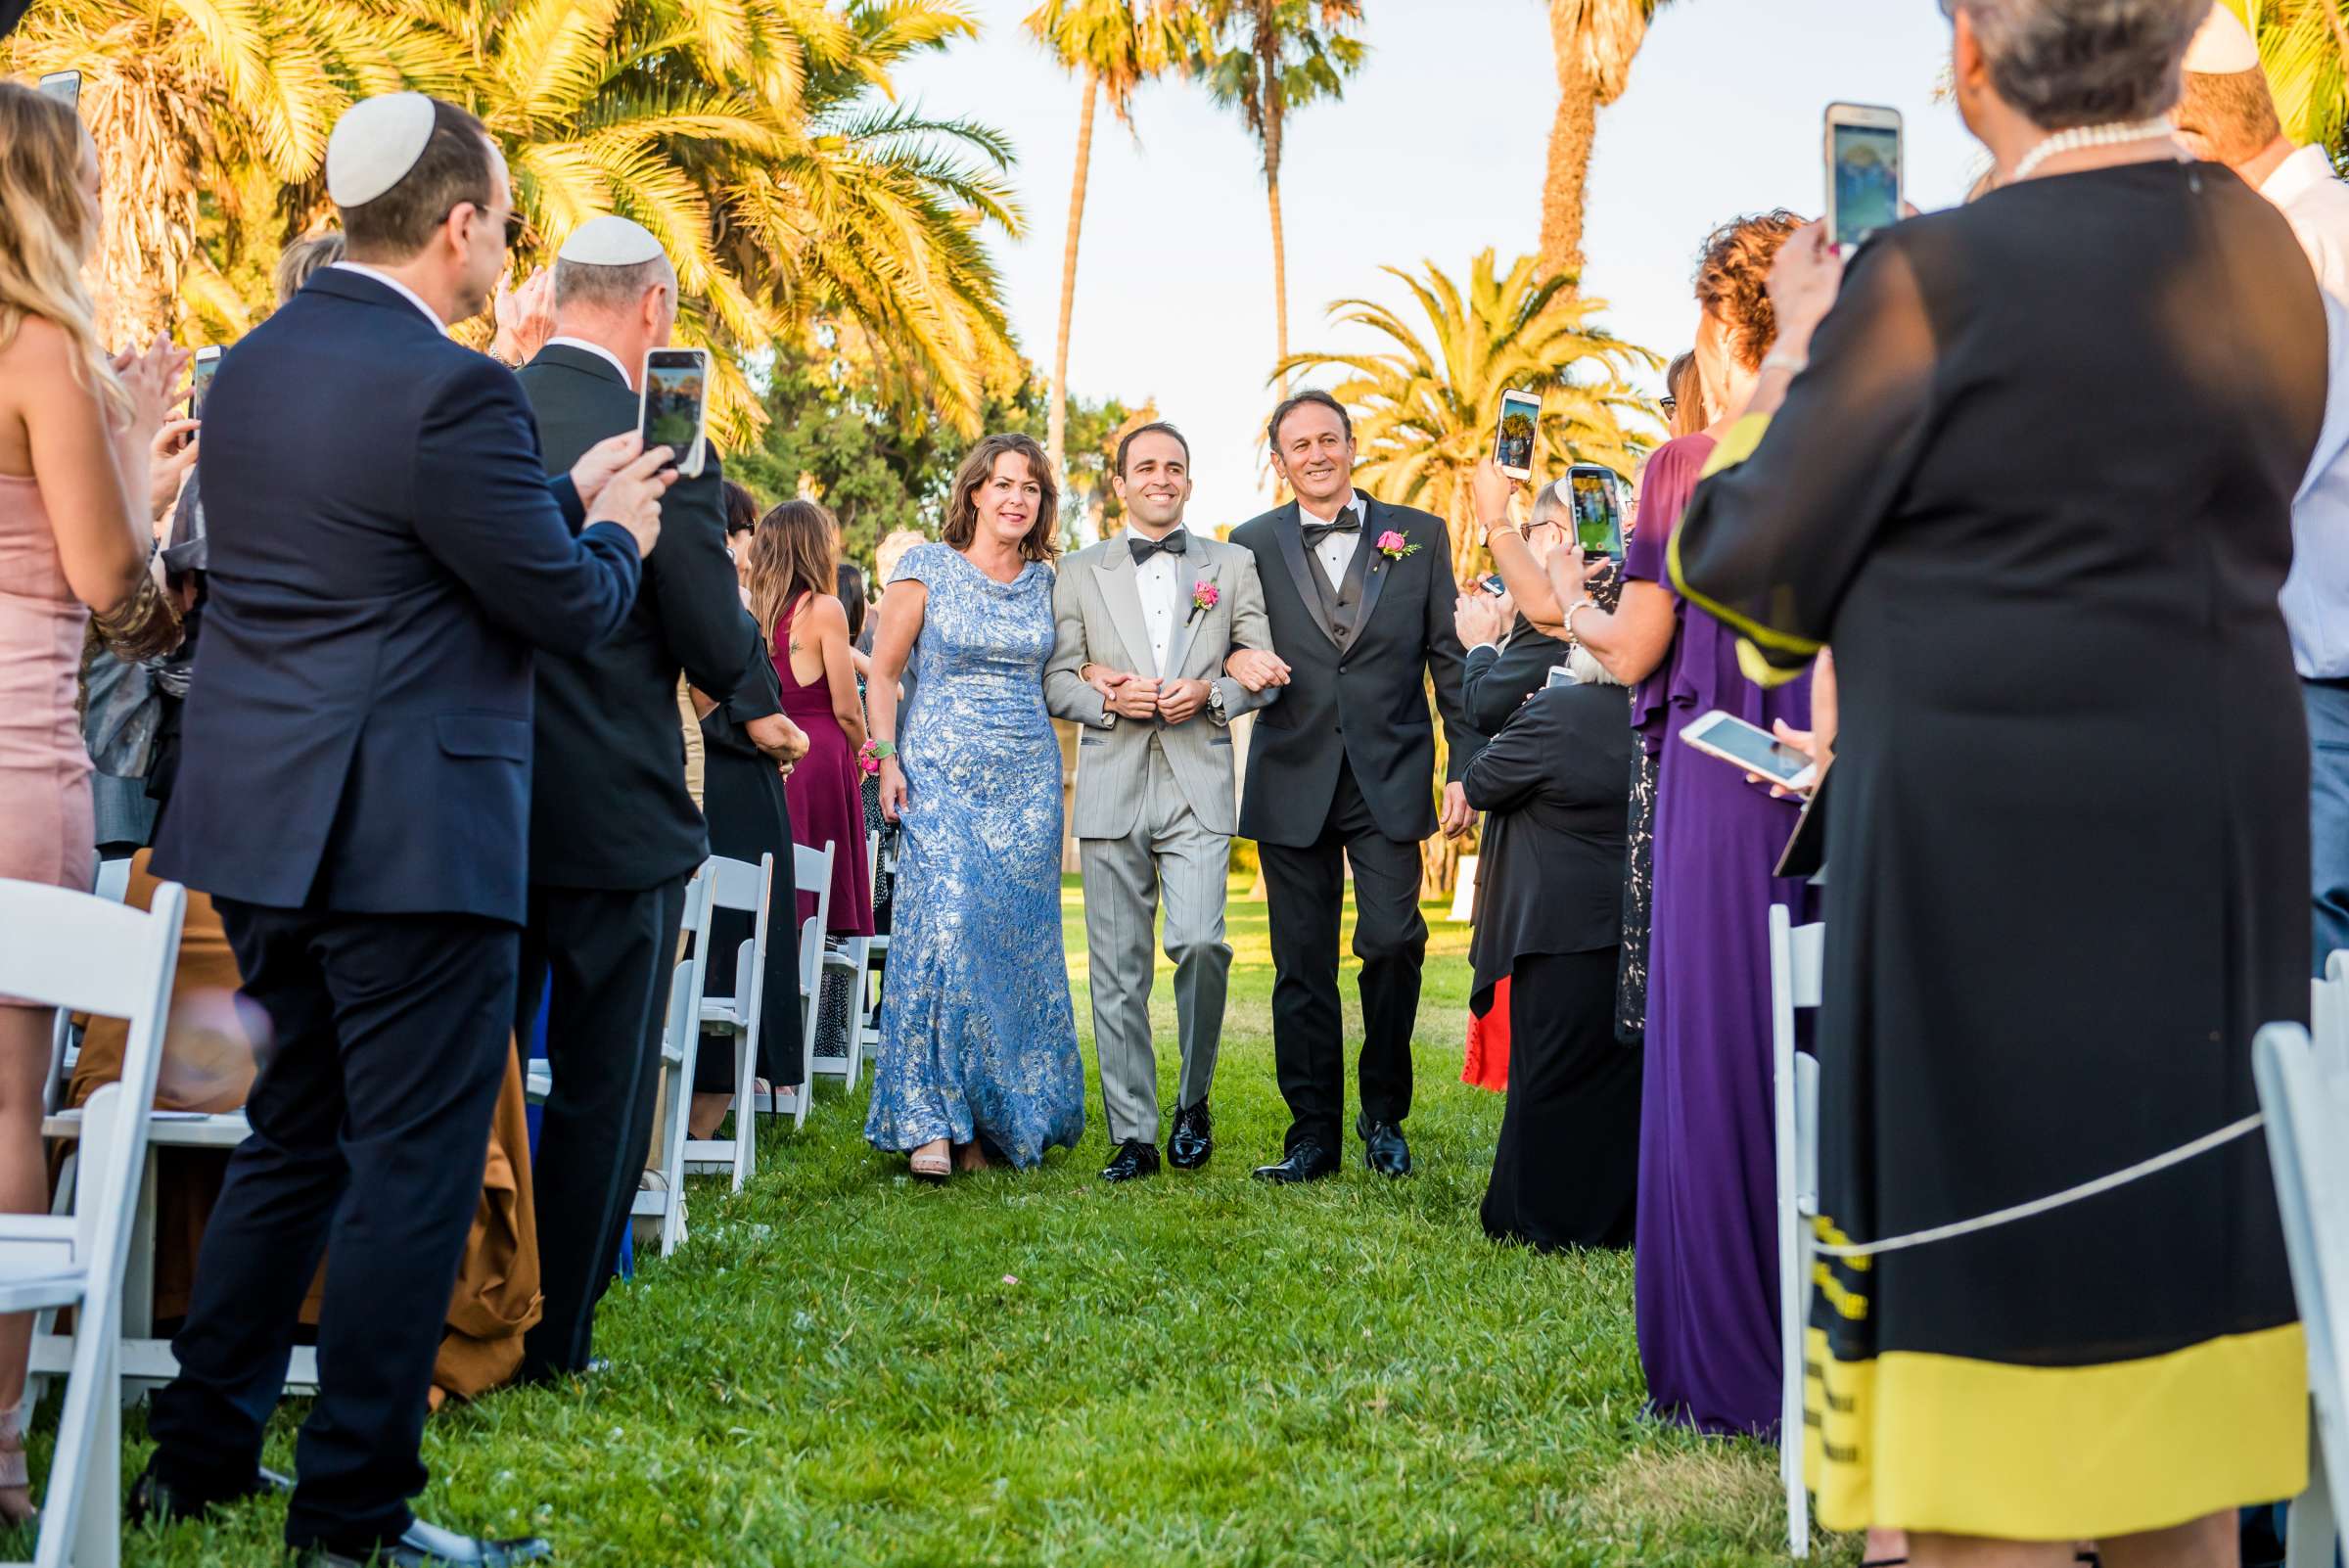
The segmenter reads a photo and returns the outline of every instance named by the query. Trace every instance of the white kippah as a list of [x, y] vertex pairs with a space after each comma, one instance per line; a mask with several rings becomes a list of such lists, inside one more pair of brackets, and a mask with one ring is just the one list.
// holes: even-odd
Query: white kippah
[[589, 220], [576, 229], [559, 250], [559, 259], [581, 264], [601, 266], [631, 266], [655, 260], [664, 254], [659, 240], [641, 225], [620, 215], [606, 215]]
[[421, 93], [401, 93], [366, 99], [354, 104], [335, 125], [326, 150], [326, 173], [329, 195], [338, 207], [348, 208], [366, 205], [392, 189], [413, 168], [432, 137], [436, 118], [434, 101]]
[[2183, 68], [2195, 74], [2235, 74], [2260, 69], [2261, 61], [2257, 46], [2246, 26], [2225, 3], [2213, 3], [2210, 14], [2190, 43]]

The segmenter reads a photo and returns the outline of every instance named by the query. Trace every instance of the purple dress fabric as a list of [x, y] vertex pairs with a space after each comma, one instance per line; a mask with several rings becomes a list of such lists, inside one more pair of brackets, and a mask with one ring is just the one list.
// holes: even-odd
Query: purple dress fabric
[[[1767, 921], [1771, 904], [1788, 903], [1798, 924], [1811, 917], [1812, 890], [1771, 874], [1798, 819], [1794, 803], [1774, 800], [1731, 766], [1679, 743], [1690, 721], [1719, 708], [1767, 729], [1774, 719], [1809, 728], [1810, 675], [1767, 693], [1739, 673], [1733, 633], [1675, 597], [1677, 630], [1667, 662], [1635, 692], [1633, 722], [1659, 764], [1635, 1252], [1635, 1301], [1639, 1349], [1652, 1407], [1664, 1417], [1712, 1433], [1774, 1435], [1779, 1415], [1780, 1375]], [[1638, 529], [1627, 548], [1626, 576], [1671, 587], [1664, 550], [1716, 442], [1700, 434], [1669, 442], [1652, 457], [1643, 483]]]

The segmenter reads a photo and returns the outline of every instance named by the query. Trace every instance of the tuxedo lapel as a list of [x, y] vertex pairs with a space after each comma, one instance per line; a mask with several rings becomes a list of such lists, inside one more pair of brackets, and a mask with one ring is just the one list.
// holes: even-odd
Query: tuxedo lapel
[[1149, 657], [1151, 645], [1130, 551], [1122, 534], [1104, 542], [1101, 555], [1095, 565], [1096, 580], [1124, 647], [1128, 669], [1137, 672], [1152, 667]]
[[1386, 530], [1381, 503], [1364, 494], [1362, 536], [1355, 554], [1357, 563], [1367, 563], [1362, 581], [1359, 607], [1355, 625], [1355, 635], [1358, 645], [1366, 633], [1386, 580], [1402, 563], [1389, 559], [1377, 549], [1377, 540]]
[[1163, 680], [1182, 678], [1194, 630], [1215, 612], [1198, 608], [1195, 602], [1196, 586], [1202, 582], [1217, 586], [1220, 595], [1220, 558], [1208, 552], [1208, 545], [1194, 537], [1192, 541], [1193, 558], [1199, 564], [1188, 574], [1189, 581], [1178, 580], [1177, 623], [1171, 637], [1165, 667], [1160, 672]]
[[1333, 648], [1338, 647], [1339, 641], [1313, 577], [1315, 569], [1307, 554], [1302, 536], [1301, 514], [1298, 504], [1292, 501], [1274, 517], [1273, 526], [1296, 592], [1310, 616]]

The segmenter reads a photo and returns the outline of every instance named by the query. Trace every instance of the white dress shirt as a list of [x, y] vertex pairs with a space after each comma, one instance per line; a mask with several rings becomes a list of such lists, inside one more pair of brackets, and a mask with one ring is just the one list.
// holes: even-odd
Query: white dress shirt
[[633, 389], [635, 380], [616, 354], [602, 346], [579, 338], [559, 335], [548, 338], [544, 346], [562, 346], [596, 355], [610, 364], [621, 376], [622, 381]]
[[1166, 662], [1173, 634], [1188, 607], [1182, 571], [1189, 558], [1160, 550], [1136, 569], [1136, 582], [1150, 643], [1150, 669], [1136, 672], [1148, 677], [1160, 676], [1166, 669]]
[[436, 331], [446, 333], [447, 326], [428, 303], [408, 286], [390, 274], [372, 266], [343, 259], [330, 264], [336, 268], [352, 271], [368, 277], [392, 290], [407, 300], [431, 321]]
[[[1335, 532], [1323, 535], [1312, 549], [1327, 575], [1332, 591], [1341, 587], [1356, 552], [1362, 542], [1363, 536], [1359, 530], [1353, 532]], [[1351, 493], [1339, 512], [1351, 511], [1359, 524], [1366, 526], [1366, 510], [1359, 493]], [[1318, 523], [1340, 521], [1339, 513], [1326, 519], [1320, 518], [1300, 502], [1300, 526], [1304, 527]]]
[[2322, 437], [2293, 509], [2294, 561], [2280, 597], [2298, 673], [2305, 679], [2349, 678], [2349, 186], [2335, 176], [2323, 149], [2312, 145], [2292, 154], [2262, 184], [2260, 192], [2288, 217], [2324, 290], [2328, 338], [2328, 395]]

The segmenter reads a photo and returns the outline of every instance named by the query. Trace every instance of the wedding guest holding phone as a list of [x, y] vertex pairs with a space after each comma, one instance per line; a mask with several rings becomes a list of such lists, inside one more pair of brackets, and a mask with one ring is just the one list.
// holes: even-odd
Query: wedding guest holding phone
[[[2132, 1167], [2256, 1113], [2251, 1037], [2266, 1022], [2309, 1016], [2308, 730], [2280, 596], [2292, 563], [2292, 503], [2308, 472], [2338, 457], [2344, 423], [2326, 419], [2349, 320], [2322, 292], [2288, 221], [2241, 180], [2187, 159], [2164, 119], [2208, 0], [1952, 0], [1956, 105], [1998, 162], [1999, 184], [1974, 204], [1886, 228], [1842, 264], [1815, 227], [1789, 241], [1770, 284], [1780, 340], [1675, 536], [1669, 570], [1689, 600], [1742, 634], [1754, 667], [1784, 680], [1833, 642], [1841, 713], [1828, 818], [1818, 1234], [1859, 1246], [1965, 1222]], [[1823, 1262], [1805, 1358], [1814, 1365], [1810, 1473], [1827, 1528], [1907, 1528], [1915, 1564], [2058, 1568], [2091, 1540], [2108, 1568], [2232, 1568], [2237, 1507], [2295, 1496], [2308, 1478], [2307, 1366], [2265, 1149], [2253, 1134], [2096, 1197], [1911, 1249]], [[2225, 302], [2226, 351], [2214, 353], [2209, 317], [2188, 300]]]
[[[108, 355], [79, 271], [99, 244], [100, 193], [97, 150], [69, 105], [14, 82], [0, 81], [0, 877], [87, 891], [95, 873], [91, 765], [76, 713], [76, 683], [86, 627], [95, 612], [103, 634], [132, 657], [165, 651], [178, 640], [178, 624], [150, 573], [150, 452], [178, 393], [188, 356], [161, 338], [144, 351]], [[41, 1128], [54, 1010], [0, 998], [0, 1210], [42, 1214], [49, 1208]], [[20, 1522], [32, 1516], [20, 1416], [32, 1318], [0, 1315], [0, 1519]]]
[[[1481, 581], [1458, 598], [1454, 627], [1466, 653], [1461, 690], [1469, 720], [1481, 735], [1496, 735], [1528, 697], [1544, 686], [1552, 669], [1565, 665], [1566, 644], [1539, 629], [1519, 611], [1503, 577], [1503, 591], [1497, 596]], [[1537, 566], [1569, 537], [1575, 522], [1565, 480], [1539, 487], [1521, 534]]]

